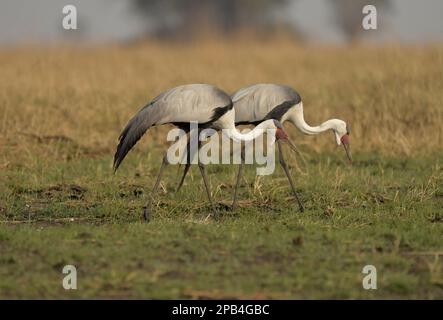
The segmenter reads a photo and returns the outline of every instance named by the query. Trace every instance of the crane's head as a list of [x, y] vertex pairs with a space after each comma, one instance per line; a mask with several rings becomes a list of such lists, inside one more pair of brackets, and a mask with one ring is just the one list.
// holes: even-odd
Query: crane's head
[[350, 151], [350, 143], [349, 139], [350, 131], [349, 125], [345, 122], [341, 120], [335, 119], [335, 125], [333, 129], [334, 134], [337, 145], [343, 145], [344, 148], [347, 156], [350, 162], [352, 162], [352, 159]]

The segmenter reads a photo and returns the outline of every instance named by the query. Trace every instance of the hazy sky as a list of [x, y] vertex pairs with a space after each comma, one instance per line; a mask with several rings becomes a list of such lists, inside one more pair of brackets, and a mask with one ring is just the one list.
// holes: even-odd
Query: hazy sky
[[[130, 39], [140, 34], [144, 25], [131, 9], [130, 1], [115, 0], [0, 0], [0, 45], [30, 42], [45, 43], [55, 42], [72, 37], [90, 41], [109, 41]], [[393, 8], [387, 12], [379, 12], [379, 20], [383, 19], [382, 27], [372, 33], [371, 39], [379, 41], [386, 39], [393, 39], [408, 42], [443, 41], [443, 0], [393, 0]], [[335, 0], [295, 0], [288, 11], [288, 19], [315, 41], [322, 41], [335, 42], [343, 39], [333, 20], [330, 3]], [[74, 33], [64, 31], [61, 26], [63, 5], [73, 4], [77, 7], [79, 20], [79, 29]]]

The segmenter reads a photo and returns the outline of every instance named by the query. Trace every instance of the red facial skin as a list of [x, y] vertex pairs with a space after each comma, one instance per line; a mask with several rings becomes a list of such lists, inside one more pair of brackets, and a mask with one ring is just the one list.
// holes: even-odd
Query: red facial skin
[[277, 127], [275, 135], [277, 140], [282, 139], [288, 139], [288, 136], [287, 135], [282, 129], [278, 128]]

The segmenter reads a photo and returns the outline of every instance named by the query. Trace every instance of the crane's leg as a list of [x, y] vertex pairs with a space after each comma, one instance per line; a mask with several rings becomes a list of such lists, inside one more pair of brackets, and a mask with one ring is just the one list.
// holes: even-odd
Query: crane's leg
[[209, 182], [206, 174], [205, 167], [203, 163], [199, 162], [198, 165], [202, 176], [207, 194], [214, 216], [216, 213], [216, 209], [214, 204], [212, 198], [210, 190]]
[[232, 210], [235, 210], [237, 205], [237, 193], [240, 182], [242, 175], [242, 174], [245, 158], [243, 145], [241, 148], [241, 162], [240, 162], [236, 180], [236, 183], [233, 196]]
[[[187, 157], [188, 159], [184, 169], [183, 175], [180, 181], [176, 191], [177, 192], [180, 190], [183, 184], [187, 174], [190, 168], [191, 164], [191, 159], [192, 159], [194, 155], [191, 155], [191, 151], [190, 146], [191, 139], [189, 139], [186, 146], [187, 150]], [[196, 153], [198, 154], [199, 151], [201, 146], [201, 142], [199, 140]]]
[[161, 180], [163, 173], [164, 169], [169, 163], [167, 159], [167, 153], [166, 153], [163, 158], [162, 162], [156, 182], [150, 194], [148, 202], [144, 208], [143, 212], [143, 216], [145, 220], [149, 219], [151, 214], [151, 210], [153, 199], [154, 196], [157, 190]]
[[300, 212], [303, 212], [304, 210], [303, 204], [302, 203], [296, 191], [290, 175], [289, 170], [283, 156], [282, 148], [281, 143], [278, 139], [277, 141], [279, 154], [279, 161], [284, 170], [287, 177], [292, 190], [293, 194], [297, 201], [299, 206]]
[[[204, 164], [199, 161], [198, 164], [204, 183], [208, 198], [214, 214], [216, 213], [216, 211], [212, 198], [210, 190], [209, 182], [207, 177]], [[177, 190], [178, 192], [183, 184], [183, 183], [191, 165], [191, 159], [192, 159], [194, 155], [191, 155], [190, 145], [190, 141], [189, 139], [187, 146], [188, 156], [188, 160], [185, 166], [184, 172], [180, 182], [178, 186]], [[196, 149], [197, 155], [202, 145], [201, 141], [198, 141], [197, 150]]]
[[184, 170], [183, 175], [180, 181], [176, 191], [177, 193], [180, 190], [184, 182], [186, 176], [189, 170], [191, 165], [190, 163], [186, 163]]
[[[191, 139], [188, 139], [187, 146], [186, 145], [187, 153], [187, 162], [184, 169], [183, 175], [180, 181], [176, 191], [177, 192], [180, 190], [184, 182], [186, 176], [190, 168], [191, 164], [191, 157], [190, 151], [191, 153], [190, 146]], [[200, 146], [200, 144], [197, 145]], [[199, 150], [199, 147], [198, 148]], [[198, 150], [197, 151], [198, 153]]]

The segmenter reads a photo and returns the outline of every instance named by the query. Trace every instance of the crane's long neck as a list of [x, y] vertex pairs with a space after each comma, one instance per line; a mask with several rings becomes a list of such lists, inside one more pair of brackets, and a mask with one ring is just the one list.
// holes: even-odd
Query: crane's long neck
[[242, 133], [237, 130], [234, 125], [226, 131], [230, 137], [231, 138], [238, 141], [251, 141], [255, 139], [261, 135], [266, 132], [267, 129], [276, 129], [276, 127], [274, 123], [274, 120], [270, 119], [272, 120], [267, 120], [263, 122], [258, 125], [251, 131], [246, 133]]
[[313, 127], [306, 123], [304, 119], [303, 110], [303, 106], [300, 102], [299, 108], [295, 109], [295, 112], [291, 114], [289, 118], [294, 125], [303, 133], [309, 135], [315, 135], [326, 131], [330, 129], [336, 129], [336, 123], [337, 119], [331, 119], [324, 122], [318, 126]]

